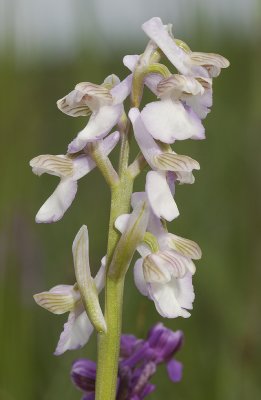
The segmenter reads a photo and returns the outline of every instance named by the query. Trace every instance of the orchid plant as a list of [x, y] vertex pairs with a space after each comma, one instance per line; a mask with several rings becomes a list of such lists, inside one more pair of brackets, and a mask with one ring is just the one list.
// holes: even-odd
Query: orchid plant
[[[61, 219], [74, 200], [77, 190], [77, 181], [97, 166], [111, 190], [111, 207], [109, 223], [107, 253], [101, 260], [101, 267], [93, 279], [89, 262], [89, 240], [87, 226], [83, 225], [75, 237], [72, 248], [76, 282], [71, 285], [58, 285], [33, 297], [38, 304], [54, 314], [69, 313], [55, 351], [56, 355], [84, 346], [95, 329], [98, 335], [98, 351], [97, 364], [87, 360], [77, 360], [72, 367], [72, 379], [84, 394], [84, 399], [106, 400], [125, 399], [140, 400], [156, 389], [149, 381], [158, 363], [166, 362], [170, 378], [174, 381], [181, 379], [181, 365], [171, 357], [179, 349], [182, 339], [182, 332], [172, 332], [159, 323], [151, 330], [146, 340], [139, 340], [130, 335], [121, 336], [123, 293], [125, 277], [136, 251], [141, 255], [134, 264], [134, 280], [139, 291], [154, 303], [159, 314], [164, 318], [189, 317], [195, 296], [192, 281], [196, 268], [193, 260], [201, 259], [201, 249], [195, 242], [168, 232], [167, 224], [179, 216], [179, 210], [174, 198], [175, 187], [179, 184], [194, 184], [193, 171], [200, 169], [199, 162], [186, 155], [177, 154], [171, 147], [176, 141], [189, 139], [200, 140], [206, 138], [202, 121], [210, 111], [212, 104], [212, 79], [230, 64], [224, 57], [211, 53], [193, 52], [187, 44], [172, 35], [172, 25], [164, 25], [160, 18], [153, 18], [143, 24], [142, 29], [150, 39], [142, 55], [126, 55], [122, 61], [130, 72], [122, 82], [116, 75], [109, 75], [102, 84], [84, 82], [77, 84], [71, 92], [57, 102], [58, 108], [68, 116], [89, 118], [86, 125], [71, 142], [65, 155], [41, 155], [30, 161], [34, 174], [40, 175], [46, 173], [58, 176], [61, 182], [36, 214], [36, 223], [51, 223]], [[148, 167], [144, 192], [133, 192], [134, 179]], [[130, 142], [134, 137], [141, 151], [133, 161], [129, 162]], [[120, 150], [118, 170], [113, 165], [109, 156], [120, 141]], [[155, 95], [155, 100], [141, 107], [143, 92], [148, 89]], [[99, 293], [105, 288], [104, 312], [99, 300]], [[124, 102], [130, 96], [131, 107], [126, 115]], [[171, 71], [164, 63], [164, 57], [172, 64]]]

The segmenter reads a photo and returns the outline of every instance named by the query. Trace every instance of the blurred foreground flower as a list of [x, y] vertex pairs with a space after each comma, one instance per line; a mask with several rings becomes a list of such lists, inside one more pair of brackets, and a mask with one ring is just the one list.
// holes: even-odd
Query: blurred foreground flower
[[[132, 335], [121, 335], [120, 354], [117, 389], [117, 400], [141, 400], [154, 391], [156, 387], [150, 381], [151, 377], [154, 375], [159, 364], [166, 364], [168, 375], [171, 381], [176, 382], [180, 381], [182, 377], [182, 364], [173, 358], [177, 351], [181, 348], [183, 341], [183, 333], [179, 331], [174, 332], [167, 328], [162, 324], [158, 322], [149, 332], [145, 340], [138, 339]], [[80, 359], [74, 362], [72, 367], [71, 376], [74, 383], [84, 394], [82, 400], [94, 400], [95, 396], [96, 365], [92, 360]]]

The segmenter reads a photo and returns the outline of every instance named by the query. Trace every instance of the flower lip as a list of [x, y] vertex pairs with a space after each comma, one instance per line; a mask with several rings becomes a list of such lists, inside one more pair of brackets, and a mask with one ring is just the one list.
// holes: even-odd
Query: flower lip
[[149, 203], [152, 210], [156, 217], [166, 219], [167, 221], [171, 221], [179, 216], [179, 211], [177, 206], [175, 202], [170, 188], [167, 182], [166, 177], [166, 172], [148, 171], [146, 178], [146, 184], [145, 188]]

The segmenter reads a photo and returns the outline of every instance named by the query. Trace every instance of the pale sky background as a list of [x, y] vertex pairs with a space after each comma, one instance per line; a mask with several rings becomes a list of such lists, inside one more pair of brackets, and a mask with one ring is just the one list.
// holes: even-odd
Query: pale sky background
[[11, 48], [18, 58], [37, 58], [47, 52], [57, 56], [69, 57], [79, 50], [81, 46], [88, 43], [95, 44], [104, 52], [108, 51], [108, 43], [114, 48], [127, 46], [138, 41], [146, 39], [140, 27], [143, 22], [153, 16], [160, 16], [165, 23], [171, 22], [174, 26], [174, 33], [178, 32], [178, 36], [193, 34], [205, 20], [209, 23], [209, 35], [213, 38], [218, 38], [219, 33], [225, 28], [229, 33], [239, 40], [256, 36], [260, 27], [260, 0], [0, 0], [0, 53]]

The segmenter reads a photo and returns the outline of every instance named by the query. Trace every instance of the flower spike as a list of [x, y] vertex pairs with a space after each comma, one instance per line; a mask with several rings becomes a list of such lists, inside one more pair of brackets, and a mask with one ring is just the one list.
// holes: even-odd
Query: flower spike
[[[86, 118], [85, 126], [68, 145], [68, 152], [64, 155], [41, 155], [31, 160], [30, 164], [34, 173], [40, 176], [45, 173], [59, 177], [60, 181], [54, 192], [45, 202], [36, 215], [36, 222], [54, 222], [60, 220], [74, 200], [77, 190], [78, 180], [97, 167], [108, 185], [111, 193], [110, 220], [108, 230], [107, 253], [101, 261], [101, 267], [93, 280], [89, 260], [89, 241], [87, 225], [82, 225], [74, 240], [72, 248], [76, 283], [72, 285], [58, 285], [34, 296], [36, 303], [54, 314], [69, 313], [55, 351], [57, 356], [68, 350], [81, 348], [88, 340], [94, 329], [98, 332], [98, 365], [91, 361], [82, 359], [76, 361], [73, 365], [71, 376], [74, 383], [83, 393], [83, 400], [142, 400], [155, 390], [155, 386], [149, 381], [160, 363], [165, 363], [169, 377], [174, 382], [180, 381], [182, 374], [182, 364], [172, 358], [182, 344], [183, 335], [180, 331], [172, 332], [161, 324], [154, 326], [144, 340], [131, 335], [123, 335], [120, 341], [124, 282], [136, 250], [139, 255], [133, 268], [135, 283], [139, 291], [151, 301], [160, 315], [166, 318], [189, 317], [195, 297], [192, 279], [197, 270], [194, 260], [200, 260], [202, 253], [200, 247], [193, 241], [168, 232], [168, 224], [180, 215], [175, 194], [179, 184], [191, 184], [195, 182], [194, 171], [200, 169], [199, 163], [188, 155], [175, 153], [176, 141], [206, 139], [203, 121], [211, 110], [212, 104], [213, 79], [219, 75], [222, 69], [229, 66], [228, 60], [219, 54], [195, 52], [183, 41], [174, 37], [171, 24], [164, 25], [160, 18], [151, 18], [141, 26], [149, 38], [147, 45], [141, 54], [128, 55], [123, 58], [123, 63], [130, 71], [122, 81], [112, 73], [99, 85], [88, 81], [77, 84], [72, 91], [57, 102], [58, 108], [68, 116]], [[132, 193], [135, 178], [147, 167], [144, 191]], [[118, 169], [108, 156], [120, 139]], [[130, 163], [131, 135], [135, 138], [140, 151]], [[104, 316], [99, 301], [99, 294], [105, 285]], [[143, 92], [149, 88], [153, 100], [144, 103]], [[128, 113], [124, 103], [128, 96], [131, 107]], [[116, 125], [119, 132], [110, 133]], [[166, 57], [169, 61], [168, 65], [163, 64]]]

